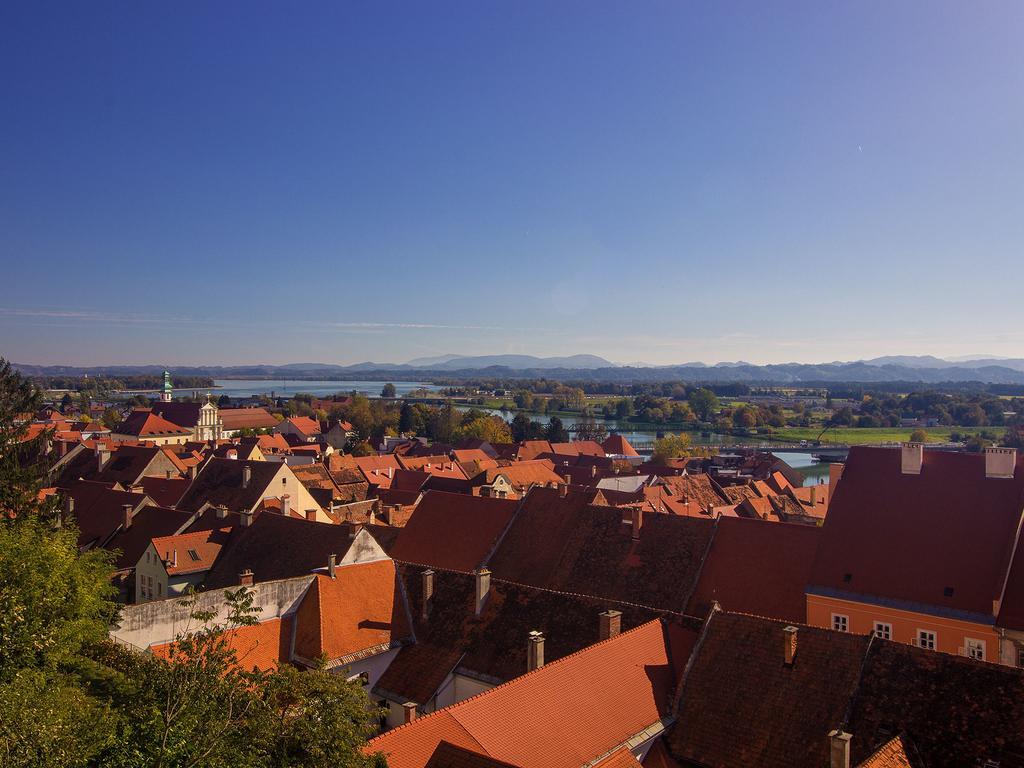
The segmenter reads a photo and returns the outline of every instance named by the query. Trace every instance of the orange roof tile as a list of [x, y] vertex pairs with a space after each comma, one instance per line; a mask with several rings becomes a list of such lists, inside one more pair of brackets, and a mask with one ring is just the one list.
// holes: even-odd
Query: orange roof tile
[[[238, 664], [245, 669], [273, 670], [289, 658], [289, 646], [292, 632], [291, 628], [292, 622], [291, 617], [273, 619], [250, 626], [239, 627], [224, 633], [229, 645], [235, 651]], [[152, 646], [150, 650], [156, 657], [169, 659], [173, 652], [174, 643], [165, 643]]]
[[385, 733], [369, 742], [365, 751], [385, 753], [390, 768], [423, 768], [442, 740], [524, 768], [575, 768], [618, 748], [623, 742], [661, 719], [668, 710], [670, 693], [678, 675], [678, 667], [689, 655], [697, 636], [689, 630], [668, 631], [661, 621], [653, 621], [547, 665], [479, 695]]
[[295, 654], [314, 661], [324, 655], [330, 660], [337, 660], [382, 645], [395, 643], [409, 636], [409, 622], [398, 581], [395, 564], [391, 559], [336, 567], [336, 578], [318, 574], [297, 611], [297, 631], [295, 641]]
[[913, 768], [908, 756], [901, 737], [897, 735], [877, 749], [871, 756], [859, 764], [858, 768]]

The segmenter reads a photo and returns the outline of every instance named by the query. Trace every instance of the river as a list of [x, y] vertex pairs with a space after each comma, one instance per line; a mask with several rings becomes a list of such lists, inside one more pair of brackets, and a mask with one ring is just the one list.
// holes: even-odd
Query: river
[[[227, 395], [234, 398], [243, 398], [261, 395], [290, 398], [297, 393], [305, 393], [319, 397], [323, 397], [339, 393], [349, 393], [353, 391], [372, 397], [379, 397], [386, 382], [382, 381], [276, 380], [215, 379], [216, 395]], [[393, 383], [399, 397], [419, 388], [432, 392], [439, 392], [441, 387], [427, 382], [408, 382], [398, 381]]]

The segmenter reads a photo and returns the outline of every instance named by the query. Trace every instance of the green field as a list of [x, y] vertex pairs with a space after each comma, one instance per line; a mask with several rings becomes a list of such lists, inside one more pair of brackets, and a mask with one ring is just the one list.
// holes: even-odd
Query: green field
[[[862, 444], [870, 444], [907, 441], [915, 428], [835, 428], [827, 431], [821, 438], [823, 443]], [[1000, 427], [936, 427], [924, 429], [928, 436], [928, 442], [950, 442], [950, 432], [957, 432], [962, 435], [972, 436], [984, 431], [1000, 435]], [[787, 427], [773, 430], [771, 439], [785, 441], [815, 440], [821, 431], [820, 427]]]

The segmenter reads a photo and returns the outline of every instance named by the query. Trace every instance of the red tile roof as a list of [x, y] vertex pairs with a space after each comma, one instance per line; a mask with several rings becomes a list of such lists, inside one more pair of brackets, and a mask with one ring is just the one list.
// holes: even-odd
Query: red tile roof
[[117, 428], [117, 434], [134, 436], [140, 439], [146, 438], [187, 436], [192, 434], [192, 430], [178, 425], [167, 420], [147, 409], [140, 409], [132, 412]]
[[611, 434], [601, 444], [606, 454], [614, 455], [633, 456], [640, 456], [626, 438], [619, 434]]
[[857, 768], [914, 768], [909, 758], [904, 744], [901, 737], [897, 735], [880, 747], [871, 755], [857, 766]]
[[229, 539], [232, 531], [231, 526], [217, 529], [205, 530], [153, 538], [152, 543], [159, 557], [165, 559], [165, 567], [169, 575], [180, 575], [208, 571]]
[[312, 418], [303, 416], [294, 416], [281, 423], [282, 426], [289, 423], [305, 436], [310, 437], [321, 434], [320, 423]]
[[606, 758], [595, 764], [603, 768], [637, 768], [641, 764], [627, 747], [621, 747]]
[[558, 455], [574, 456], [581, 455], [586, 455], [600, 457], [605, 457], [605, 449], [598, 443], [591, 440], [583, 440], [564, 443], [551, 443], [551, 453]]
[[[230, 648], [235, 651], [238, 665], [245, 669], [272, 670], [289, 659], [289, 649], [292, 632], [292, 621], [291, 617], [270, 619], [254, 625], [235, 628], [224, 634]], [[174, 650], [174, 643], [164, 643], [150, 647], [151, 653], [160, 658], [170, 658]]]
[[471, 571], [480, 566], [491, 551], [514, 514], [518, 501], [429, 491], [424, 496], [401, 532], [392, 550], [392, 557], [400, 561], [465, 572]]
[[689, 613], [696, 616], [706, 615], [713, 601], [718, 601], [725, 610], [753, 614], [794, 622], [803, 622], [806, 618], [806, 589], [822, 529], [798, 524], [780, 524], [736, 518], [725, 518], [718, 521], [713, 541], [701, 570], [700, 577], [689, 604]]
[[223, 429], [229, 430], [273, 428], [280, 422], [264, 408], [254, 407], [252, 408], [241, 408], [219, 409], [218, 414], [222, 422]]
[[141, 481], [143, 492], [161, 506], [172, 507], [178, 503], [191, 482], [188, 478], [175, 477], [169, 478], [168, 477], [143, 477]]
[[309, 660], [316, 660], [323, 656], [330, 660], [337, 660], [384, 645], [389, 646], [410, 638], [410, 626], [394, 563], [390, 560], [337, 566], [335, 579], [322, 575], [316, 575], [296, 614], [297, 628], [294, 653]]
[[625, 741], [660, 720], [668, 711], [669, 698], [678, 671], [677, 660], [687, 658], [695, 640], [693, 632], [669, 629], [659, 621], [654, 621], [549, 664], [496, 688], [388, 732], [367, 743], [366, 752], [384, 752], [391, 768], [419, 768], [425, 766], [442, 740], [524, 768], [576, 768], [617, 748]]
[[902, 474], [900, 449], [853, 447], [831, 502], [811, 579], [812, 592], [894, 600], [917, 610], [927, 610], [979, 619], [993, 616], [993, 601], [1000, 599], [1024, 505], [1024, 471], [1019, 458], [1014, 479], [986, 478], [984, 455], [925, 450], [921, 474]]

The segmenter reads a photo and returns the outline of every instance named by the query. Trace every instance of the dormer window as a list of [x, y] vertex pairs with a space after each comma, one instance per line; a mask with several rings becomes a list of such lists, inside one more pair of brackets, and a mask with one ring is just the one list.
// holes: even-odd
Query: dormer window
[[192, 549], [188, 549], [187, 551], [192, 561], [197, 562], [201, 560], [199, 555], [196, 550]]
[[954, 587], [945, 587], [943, 592], [944, 596], [948, 598], [953, 596], [954, 592]]

